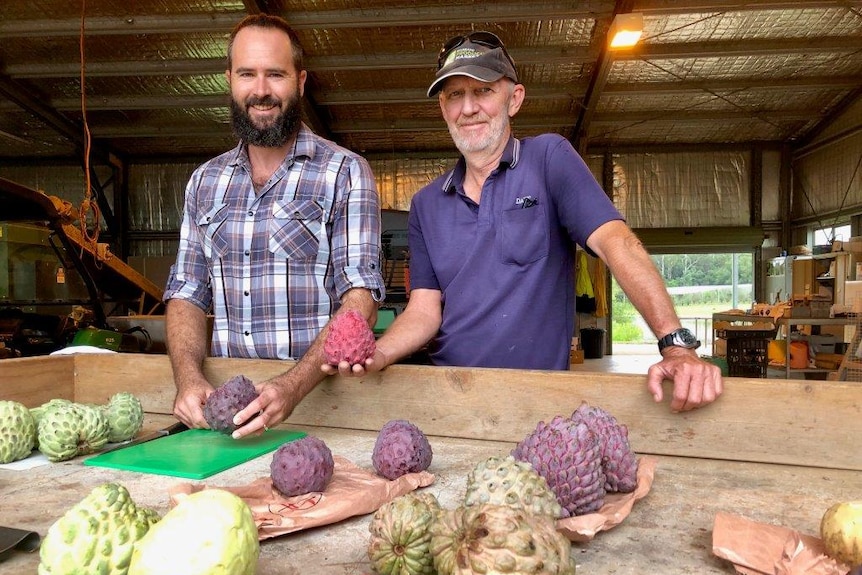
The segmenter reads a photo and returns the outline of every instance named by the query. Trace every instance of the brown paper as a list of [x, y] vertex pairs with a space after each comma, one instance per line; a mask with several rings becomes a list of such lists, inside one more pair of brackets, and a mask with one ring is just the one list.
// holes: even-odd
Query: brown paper
[[172, 506], [177, 504], [183, 496], [208, 488], [220, 488], [231, 492], [242, 498], [251, 508], [258, 531], [258, 537], [262, 540], [305, 529], [334, 523], [350, 517], [371, 513], [390, 500], [419, 488], [431, 485], [435, 476], [428, 472], [410, 473], [390, 481], [355, 465], [344, 457], [334, 456], [335, 467], [331, 481], [323, 492], [315, 492], [300, 496], [284, 497], [273, 486], [270, 477], [262, 477], [245, 486], [214, 487], [198, 484], [184, 483], [173, 486], [169, 491]]
[[556, 520], [556, 529], [572, 541], [579, 542], [591, 541], [599, 531], [608, 530], [621, 523], [630, 513], [635, 502], [643, 498], [649, 493], [654, 477], [657, 461], [654, 457], [644, 456], [638, 460], [637, 485], [634, 491], [629, 493], [615, 493], [606, 495], [604, 504], [597, 512], [563, 519]]
[[779, 526], [756, 522], [737, 515], [720, 512], [715, 517], [713, 532], [713, 554], [727, 560], [734, 564], [736, 571], [745, 575], [844, 575], [849, 571], [848, 567], [826, 556], [824, 547], [821, 539]]

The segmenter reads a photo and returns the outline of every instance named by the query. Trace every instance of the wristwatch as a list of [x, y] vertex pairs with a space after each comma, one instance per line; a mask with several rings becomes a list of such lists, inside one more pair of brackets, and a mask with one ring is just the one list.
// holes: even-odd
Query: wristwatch
[[700, 347], [701, 343], [694, 334], [688, 328], [680, 328], [670, 333], [658, 340], [658, 346], [659, 352], [670, 346], [674, 346], [689, 349], [696, 349]]

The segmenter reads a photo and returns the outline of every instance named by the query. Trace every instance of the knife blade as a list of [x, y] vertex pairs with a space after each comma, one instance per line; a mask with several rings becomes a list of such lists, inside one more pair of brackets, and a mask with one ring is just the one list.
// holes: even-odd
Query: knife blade
[[189, 429], [183, 422], [177, 422], [167, 427], [140, 435], [134, 439], [114, 445], [107, 449], [101, 451], [100, 454], [107, 453], [144, 443], [156, 439], [181, 432]]

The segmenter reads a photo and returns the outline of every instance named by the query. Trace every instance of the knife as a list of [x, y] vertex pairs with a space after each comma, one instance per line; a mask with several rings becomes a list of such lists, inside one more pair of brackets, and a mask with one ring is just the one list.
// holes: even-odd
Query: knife
[[143, 434], [134, 439], [114, 445], [100, 452], [102, 454], [137, 445], [156, 439], [181, 432], [189, 429], [183, 422], [177, 422], [169, 426], [158, 430]]

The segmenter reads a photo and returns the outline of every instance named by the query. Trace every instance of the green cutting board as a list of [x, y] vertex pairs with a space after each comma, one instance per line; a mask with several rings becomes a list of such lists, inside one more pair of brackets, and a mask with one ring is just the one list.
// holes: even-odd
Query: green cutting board
[[95, 456], [84, 460], [84, 465], [103, 467], [193, 479], [203, 479], [275, 450], [283, 444], [306, 436], [305, 432], [271, 429], [259, 436], [235, 439], [228, 435], [207, 429], [191, 429], [182, 432]]

